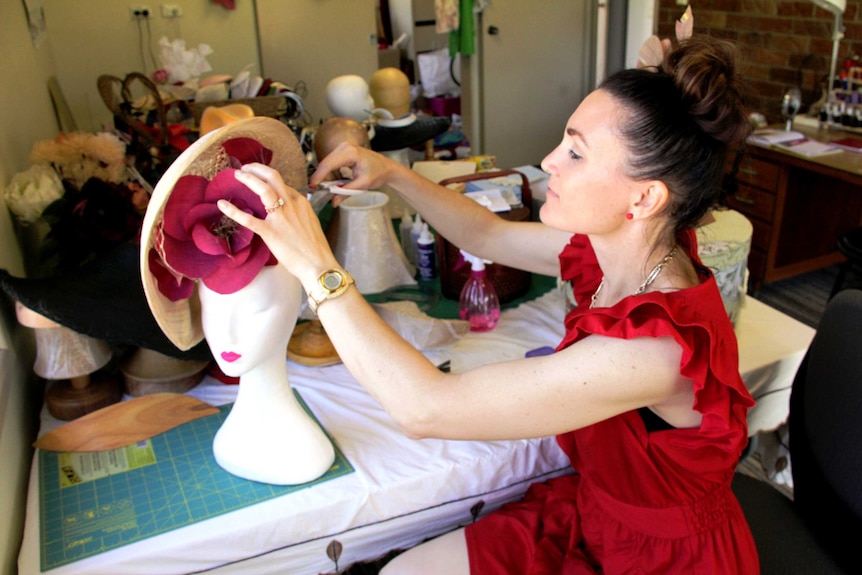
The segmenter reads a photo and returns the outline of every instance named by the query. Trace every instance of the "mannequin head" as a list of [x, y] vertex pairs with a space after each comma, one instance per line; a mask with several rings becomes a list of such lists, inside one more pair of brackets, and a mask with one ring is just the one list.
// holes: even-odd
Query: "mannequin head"
[[408, 114], [411, 109], [411, 98], [410, 83], [406, 74], [397, 68], [389, 67], [377, 70], [371, 77], [369, 82], [370, 92], [376, 107], [386, 109], [397, 119]]
[[323, 122], [315, 134], [313, 144], [316, 157], [319, 162], [344, 141], [364, 148], [371, 148], [368, 132], [364, 126], [355, 120], [344, 117], [333, 117]]
[[220, 369], [229, 376], [241, 376], [271, 360], [284, 364], [287, 344], [296, 322], [301, 304], [301, 285], [298, 279], [280, 265], [264, 267], [249, 285], [231, 294], [220, 294], [199, 283], [198, 290], [201, 306], [201, 319], [205, 337]]
[[347, 117], [360, 122], [370, 119], [371, 111], [374, 107], [374, 102], [369, 93], [369, 86], [363, 78], [357, 75], [342, 75], [334, 78], [328, 82], [325, 91], [326, 100], [329, 108], [335, 116]]

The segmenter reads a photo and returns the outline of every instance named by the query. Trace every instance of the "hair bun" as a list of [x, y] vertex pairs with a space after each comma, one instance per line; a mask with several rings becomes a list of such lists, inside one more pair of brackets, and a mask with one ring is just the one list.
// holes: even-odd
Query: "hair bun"
[[683, 41], [666, 55], [661, 67], [662, 71], [672, 77], [675, 85], [680, 94], [683, 105], [688, 106], [689, 114], [705, 133], [726, 144], [734, 144], [744, 140], [750, 129], [746, 111], [748, 107], [747, 88], [735, 71], [738, 52], [735, 46], [728, 41], [712, 37], [695, 35]]

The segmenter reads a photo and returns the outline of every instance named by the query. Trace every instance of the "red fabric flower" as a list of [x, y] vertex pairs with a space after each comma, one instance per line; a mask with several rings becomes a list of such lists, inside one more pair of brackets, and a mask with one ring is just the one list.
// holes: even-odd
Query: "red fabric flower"
[[148, 255], [148, 259], [150, 272], [156, 278], [159, 290], [168, 299], [173, 302], [180, 301], [188, 298], [193, 294], [195, 281], [185, 277], [169, 269], [164, 264], [156, 249], [151, 249]]
[[249, 284], [264, 266], [277, 262], [261, 238], [222, 214], [216, 205], [219, 200], [226, 199], [238, 208], [259, 218], [265, 217], [266, 211], [258, 196], [235, 178], [236, 169], [243, 164], [253, 162], [270, 163], [273, 153], [252, 139], [238, 138], [221, 144], [232, 167], [222, 170], [211, 181], [202, 176], [186, 175], [177, 180], [166, 203], [160, 233], [157, 237], [158, 255], [150, 254], [150, 268], [158, 283], [160, 291], [173, 302], [190, 296], [193, 286], [187, 278], [200, 279], [209, 289], [222, 294], [234, 293]]

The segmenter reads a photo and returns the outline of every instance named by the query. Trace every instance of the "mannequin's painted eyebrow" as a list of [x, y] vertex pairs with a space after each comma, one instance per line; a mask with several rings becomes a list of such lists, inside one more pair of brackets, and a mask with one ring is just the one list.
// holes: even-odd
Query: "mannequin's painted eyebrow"
[[589, 149], [590, 146], [582, 134], [575, 129], [567, 126], [566, 131], [567, 136], [578, 139], [582, 142], [585, 147]]

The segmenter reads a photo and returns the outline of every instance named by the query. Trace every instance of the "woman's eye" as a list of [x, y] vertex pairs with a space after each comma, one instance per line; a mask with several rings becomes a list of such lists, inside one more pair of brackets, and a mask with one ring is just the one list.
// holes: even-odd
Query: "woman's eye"
[[582, 158], [582, 156], [581, 156], [573, 150], [570, 149], [569, 151], [569, 155], [571, 159], [576, 160], [578, 160]]

